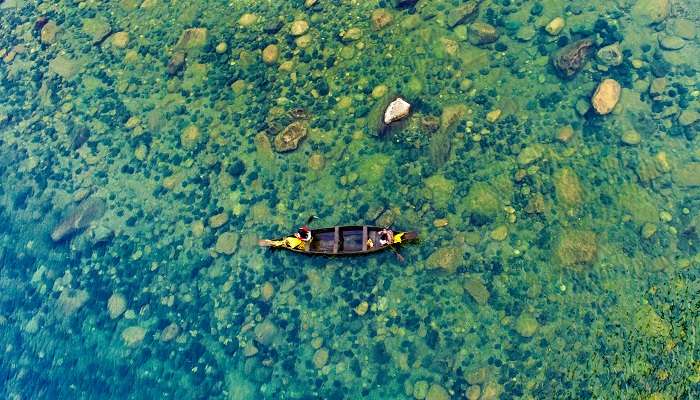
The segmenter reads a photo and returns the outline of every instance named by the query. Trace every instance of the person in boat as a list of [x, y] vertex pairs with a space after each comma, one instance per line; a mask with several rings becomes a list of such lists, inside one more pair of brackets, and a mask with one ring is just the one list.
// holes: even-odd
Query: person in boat
[[295, 237], [303, 241], [304, 242], [310, 242], [312, 238], [311, 231], [308, 227], [309, 226], [303, 225], [305, 226], [300, 227], [298, 231], [294, 234]]
[[378, 238], [378, 242], [379, 246], [383, 246], [390, 245], [394, 243], [394, 235], [393, 231], [387, 228], [385, 228], [380, 231], [379, 231], [377, 236]]

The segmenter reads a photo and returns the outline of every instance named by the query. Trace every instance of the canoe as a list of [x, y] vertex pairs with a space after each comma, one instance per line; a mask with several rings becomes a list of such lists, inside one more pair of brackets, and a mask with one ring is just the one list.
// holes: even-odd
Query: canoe
[[[274, 240], [260, 240], [259, 245], [263, 247], [281, 248], [300, 253], [336, 256], [347, 255], [360, 255], [378, 252], [399, 244], [399, 242], [379, 246], [378, 233], [385, 228], [374, 226], [361, 226], [353, 225], [351, 226], [338, 226], [311, 230], [312, 239], [310, 243], [304, 243], [303, 248], [291, 248], [288, 238], [295, 239], [292, 235]], [[395, 232], [394, 237], [400, 239], [400, 243], [417, 239], [417, 233], [413, 231], [405, 232]], [[374, 244], [370, 248], [369, 239]]]

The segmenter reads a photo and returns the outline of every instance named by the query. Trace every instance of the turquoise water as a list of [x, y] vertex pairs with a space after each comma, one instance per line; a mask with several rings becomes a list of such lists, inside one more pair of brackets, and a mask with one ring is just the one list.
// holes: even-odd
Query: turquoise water
[[[698, 0], [542, 1], [349, 1], [56, 1], [0, 0], [0, 394], [7, 399], [494, 399], [700, 399], [700, 93]], [[366, 257], [326, 258], [260, 248], [257, 241], [293, 233], [311, 215], [318, 216], [311, 227], [363, 224], [419, 231], [420, 240], [389, 251]], [[411, 104], [409, 115], [385, 125], [385, 109], [398, 96]]]

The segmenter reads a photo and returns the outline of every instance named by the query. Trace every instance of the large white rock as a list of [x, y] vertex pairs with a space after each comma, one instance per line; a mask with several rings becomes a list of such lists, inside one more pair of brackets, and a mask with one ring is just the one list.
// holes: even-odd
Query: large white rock
[[384, 123], [389, 124], [404, 118], [409, 115], [411, 105], [403, 99], [398, 97], [390, 103], [386, 109], [384, 115]]
[[621, 92], [621, 85], [616, 81], [612, 79], [604, 79], [598, 86], [591, 100], [592, 106], [598, 114], [603, 115], [610, 113], [619, 101]]

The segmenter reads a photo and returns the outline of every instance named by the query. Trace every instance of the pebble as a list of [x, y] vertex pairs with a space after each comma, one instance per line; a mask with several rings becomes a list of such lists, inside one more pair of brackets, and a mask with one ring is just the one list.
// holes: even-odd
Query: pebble
[[110, 319], [115, 319], [122, 315], [125, 312], [127, 303], [125, 298], [122, 294], [118, 293], [114, 293], [109, 297], [107, 305]]
[[508, 228], [504, 225], [500, 225], [491, 232], [490, 235], [491, 239], [495, 240], [496, 241], [502, 241], [506, 239], [508, 234]]
[[309, 29], [309, 25], [307, 21], [303, 20], [297, 20], [292, 23], [290, 27], [290, 31], [291, 35], [296, 36], [301, 36], [305, 34]]
[[446, 389], [438, 383], [435, 383], [430, 386], [425, 398], [427, 400], [450, 400], [450, 397]]
[[215, 229], [220, 227], [224, 225], [228, 221], [229, 217], [228, 213], [225, 210], [224, 212], [211, 216], [208, 221], [210, 227]]
[[121, 49], [127, 48], [129, 40], [129, 36], [128, 32], [122, 31], [115, 33], [111, 38], [112, 45], [116, 48]]
[[199, 220], [196, 220], [192, 222], [191, 227], [191, 231], [194, 237], [201, 237], [204, 233], [204, 225], [203, 221]]
[[342, 39], [347, 42], [359, 40], [362, 36], [362, 29], [353, 27], [343, 31], [340, 34], [341, 39]]
[[388, 91], [388, 87], [385, 85], [381, 84], [374, 87], [371, 94], [373, 98], [378, 99], [383, 98], [381, 97], [385, 96]]
[[469, 386], [466, 392], [466, 396], [468, 400], [478, 400], [480, 396], [481, 392], [480, 386], [476, 385], [473, 385]]
[[670, 4], [669, 0], [637, 0], [630, 11], [632, 18], [645, 24], [650, 25], [664, 21], [668, 17], [670, 10]]
[[243, 350], [243, 355], [246, 357], [252, 357], [255, 355], [259, 352], [258, 348], [253, 344], [251, 343], [247, 343]]
[[670, 26], [671, 31], [676, 35], [684, 39], [689, 40], [693, 40], [696, 35], [696, 27], [694, 22], [687, 19], [678, 18], [673, 20]]
[[545, 26], [545, 30], [549, 35], [553, 36], [557, 36], [562, 31], [566, 24], [564, 19], [561, 17], [557, 17], [553, 19]]
[[133, 347], [137, 346], [142, 342], [145, 337], [146, 332], [144, 328], [139, 326], [131, 326], [122, 331], [121, 336], [123, 340], [128, 347]]
[[683, 39], [677, 36], [669, 36], [663, 35], [665, 36], [659, 36], [659, 43], [661, 47], [666, 50], [678, 50], [684, 47], [686, 43]]
[[523, 337], [530, 337], [534, 335], [538, 329], [539, 325], [537, 321], [533, 316], [528, 313], [522, 313], [516, 321], [515, 326], [516, 331]]
[[277, 336], [279, 330], [276, 325], [272, 322], [267, 319], [255, 326], [254, 331], [254, 335], [257, 342], [263, 345], [267, 346], [273, 343]]
[[304, 48], [308, 47], [311, 43], [312, 39], [312, 37], [310, 34], [306, 34], [296, 38], [295, 41], [296, 46], [300, 48]]
[[413, 395], [415, 399], [420, 400], [425, 399], [426, 396], [428, 391], [429, 386], [428, 382], [423, 380], [419, 380], [414, 384], [413, 389]]
[[137, 160], [142, 161], [146, 159], [148, 151], [148, 147], [144, 144], [142, 143], [137, 146], [137, 147], [134, 151], [134, 156]]
[[244, 27], [248, 27], [256, 23], [258, 19], [257, 15], [250, 13], [245, 13], [240, 17], [238, 22], [240, 26]]
[[180, 330], [179, 326], [175, 323], [170, 323], [169, 325], [164, 328], [163, 329], [160, 334], [160, 340], [163, 342], [168, 342], [176, 338], [179, 334]]
[[624, 144], [631, 145], [638, 145], [641, 141], [641, 135], [636, 131], [632, 130], [628, 130], [623, 133], [621, 139]]
[[328, 350], [324, 348], [319, 348], [314, 354], [313, 358], [313, 362], [316, 368], [319, 369], [323, 368], [326, 365], [328, 361], [329, 355]]
[[354, 311], [358, 316], [362, 316], [366, 314], [369, 308], [369, 305], [367, 301], [363, 301], [357, 305], [354, 309]]
[[218, 237], [215, 246], [215, 251], [220, 254], [231, 255], [237, 250], [238, 236], [236, 233], [230, 232], [225, 232]]
[[273, 297], [275, 293], [275, 290], [273, 285], [269, 282], [265, 282], [262, 286], [261, 293], [262, 294], [262, 298], [266, 301], [270, 301]]
[[649, 94], [653, 97], [663, 94], [668, 84], [668, 78], [663, 77], [653, 79], [649, 87]]
[[180, 137], [180, 141], [182, 146], [189, 149], [196, 147], [199, 142], [200, 136], [200, 132], [198, 127], [194, 125], [190, 125], [185, 128]]
[[570, 125], [566, 125], [559, 130], [557, 134], [557, 139], [562, 142], [566, 143], [570, 141], [573, 137], [574, 133], [573, 127]]
[[433, 226], [437, 228], [441, 228], [446, 226], [450, 223], [449, 222], [446, 218], [438, 218], [440, 219], [435, 219], [433, 222]]
[[56, 23], [52, 21], [48, 21], [42, 28], [40, 34], [40, 39], [42, 43], [49, 45], [55, 43], [57, 39], [57, 35], [60, 33], [60, 29]]
[[650, 239], [657, 231], [657, 226], [654, 224], [650, 223], [646, 223], [642, 226], [641, 233], [642, 237], [645, 239]]
[[311, 170], [316, 171], [320, 171], [324, 168], [325, 164], [325, 160], [322, 154], [318, 153], [313, 153], [309, 158], [309, 160], [308, 165]]
[[274, 44], [270, 44], [262, 50], [262, 58], [263, 62], [269, 65], [277, 62], [279, 55], [279, 50], [278, 46]]
[[667, 222], [667, 223], [672, 221], [672, 214], [667, 211], [661, 211], [659, 214], [660, 221]]
[[682, 126], [688, 126], [693, 124], [699, 120], [700, 120], [700, 113], [694, 110], [684, 110], [680, 115], [678, 119], [679, 124]]
[[527, 147], [526, 147], [518, 154], [517, 159], [518, 164], [523, 167], [528, 165], [532, 163], [542, 157], [542, 145], [532, 145]]
[[500, 117], [502, 113], [503, 112], [499, 109], [495, 109], [487, 113], [486, 118], [489, 123], [495, 123]]
[[374, 10], [371, 15], [371, 19], [374, 30], [380, 30], [391, 24], [393, 20], [393, 16], [387, 9], [383, 8], [379, 8]]
[[617, 81], [608, 78], [603, 80], [598, 86], [591, 99], [591, 103], [596, 112], [601, 115], [610, 114], [620, 99], [621, 87]]
[[222, 54], [226, 52], [228, 48], [228, 47], [227, 43], [223, 42], [219, 42], [221, 43], [218, 43], [215, 49], [216, 53], [218, 54]]

